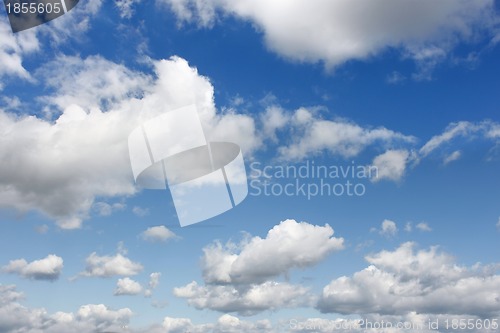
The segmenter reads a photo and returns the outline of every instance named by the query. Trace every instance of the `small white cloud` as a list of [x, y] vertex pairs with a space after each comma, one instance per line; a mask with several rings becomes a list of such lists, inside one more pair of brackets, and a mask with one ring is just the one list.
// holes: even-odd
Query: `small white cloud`
[[51, 254], [45, 258], [28, 263], [25, 259], [19, 259], [10, 261], [9, 264], [3, 267], [2, 270], [9, 273], [17, 274], [25, 278], [37, 280], [46, 280], [53, 281], [58, 279], [62, 271], [63, 266], [63, 259], [55, 255]]
[[411, 222], [407, 222], [405, 225], [404, 231], [405, 230], [407, 232], [411, 232], [413, 230], [413, 226]]
[[135, 3], [137, 3], [141, 1], [142, 0], [115, 0], [115, 4], [119, 11], [122, 18], [126, 18], [127, 19], [131, 18], [134, 13], [133, 7]]
[[457, 150], [458, 151], [455, 151], [449, 155], [445, 157], [444, 161], [443, 159], [443, 164], [446, 165], [457, 160], [461, 158], [462, 154], [461, 151]]
[[39, 226], [38, 225], [35, 229], [36, 232], [40, 234], [46, 234], [48, 231], [49, 230], [49, 226], [45, 224]]
[[154, 289], [159, 285], [159, 280], [161, 276], [161, 273], [157, 272], [150, 274], [150, 278], [149, 285], [148, 283], [149, 288]]
[[159, 280], [161, 276], [161, 273], [157, 272], [150, 274], [150, 279], [148, 285], [148, 289], [145, 290], [144, 295], [146, 297], [151, 297], [153, 294], [153, 290], [156, 289], [159, 284]]
[[136, 206], [132, 209], [133, 214], [134, 214], [139, 217], [145, 217], [145, 216], [149, 215], [150, 212], [148, 208], [143, 208]]
[[500, 217], [496, 225], [497, 229], [500, 230]]
[[122, 203], [115, 203], [111, 204], [104, 202], [98, 202], [93, 205], [93, 207], [97, 212], [100, 216], [109, 216], [114, 213], [112, 212], [119, 211], [125, 209], [126, 205]]
[[143, 267], [140, 263], [134, 262], [120, 253], [113, 256], [100, 256], [93, 252], [86, 258], [86, 267], [85, 271], [79, 274], [80, 276], [93, 277], [109, 277], [118, 275], [127, 276], [136, 275], [142, 271]]
[[393, 71], [390, 75], [387, 76], [386, 81], [387, 83], [392, 84], [397, 84], [403, 82], [407, 79], [404, 75], [397, 71]]
[[390, 236], [395, 236], [397, 233], [398, 229], [396, 223], [390, 220], [387, 220], [387, 219], [382, 222], [380, 232], [381, 235]]
[[416, 228], [419, 230], [423, 232], [428, 232], [432, 231], [432, 227], [431, 229], [430, 227], [427, 223], [423, 222], [422, 222], [418, 224], [417, 223]]
[[142, 286], [137, 282], [127, 277], [126, 278], [120, 279], [118, 280], [116, 289], [115, 290], [114, 294], [115, 296], [128, 295], [137, 295], [141, 293], [142, 291]]
[[253, 315], [263, 311], [310, 305], [311, 299], [308, 288], [287, 283], [281, 283], [270, 281], [261, 284], [251, 285], [246, 288], [239, 288], [229, 285], [212, 285], [200, 286], [194, 281], [184, 287], [174, 288], [174, 296], [188, 299], [188, 304], [198, 309], [209, 309], [224, 312], [236, 312], [242, 315]]
[[177, 235], [164, 226], [155, 226], [149, 228], [141, 234], [141, 237], [145, 240], [151, 242], [164, 242], [170, 239], [178, 237], [176, 236]]
[[375, 167], [376, 173], [371, 180], [375, 182], [385, 179], [394, 181], [398, 181], [404, 176], [406, 168], [408, 162], [410, 157], [410, 153], [405, 150], [389, 150], [384, 153], [374, 158], [373, 162], [371, 167]]

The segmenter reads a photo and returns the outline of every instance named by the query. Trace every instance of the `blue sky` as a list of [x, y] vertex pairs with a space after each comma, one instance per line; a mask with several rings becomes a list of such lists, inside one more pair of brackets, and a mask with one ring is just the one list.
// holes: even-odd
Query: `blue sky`
[[[500, 204], [500, 120], [498, 115], [500, 62], [499, 1], [396, 1], [292, 1], [90, 0], [81, 2], [67, 14], [46, 24], [13, 35], [3, 6], [0, 17], [0, 332], [331, 332], [335, 322], [353, 326], [344, 332], [380, 332], [361, 326], [359, 319], [421, 325], [410, 332], [445, 332], [445, 320], [500, 321]], [[134, 182], [127, 146], [128, 135], [144, 121], [188, 105], [195, 105], [208, 140], [233, 142], [241, 146], [250, 186], [247, 199], [226, 213], [181, 229], [170, 191], [142, 190]], [[333, 168], [377, 168], [377, 178], [347, 177], [255, 178], [253, 174], [263, 169], [298, 168], [312, 165]], [[343, 186], [347, 180], [363, 189], [363, 195], [304, 194], [297, 190], [298, 183], [313, 190], [322, 184]], [[292, 189], [291, 195], [257, 192], [266, 180], [275, 190]], [[427, 321], [440, 321], [440, 329], [429, 329]], [[467, 332], [491, 332], [476, 325]]]

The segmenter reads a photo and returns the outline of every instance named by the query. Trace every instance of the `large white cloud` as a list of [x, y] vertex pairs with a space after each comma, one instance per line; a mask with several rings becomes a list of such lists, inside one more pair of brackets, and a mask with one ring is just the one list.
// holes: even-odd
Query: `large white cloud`
[[323, 289], [322, 295], [318, 303], [318, 309], [324, 312], [332, 312], [346, 314], [364, 314], [368, 313], [398, 315], [403, 315], [414, 311], [418, 313], [439, 315], [443, 314], [476, 316], [484, 318], [491, 318], [500, 315], [500, 275], [496, 275], [494, 268], [478, 264], [470, 268], [458, 266], [450, 255], [439, 252], [437, 248], [433, 247], [428, 250], [415, 251], [415, 243], [405, 243], [393, 251], [382, 251], [365, 258], [371, 265], [363, 270], [355, 273], [352, 277], [343, 276], [334, 280]]
[[213, 244], [205, 248], [202, 260], [204, 281], [208, 283], [224, 284], [229, 283], [241, 284], [260, 283], [286, 273], [293, 268], [303, 268], [313, 266], [322, 260], [328, 255], [343, 248], [343, 238], [333, 237], [334, 231], [328, 224], [324, 226], [318, 226], [303, 222], [297, 222], [293, 220], [285, 220], [271, 229], [265, 238], [253, 237], [236, 246], [229, 244], [225, 247], [218, 243]]
[[82, 59], [78, 57], [61, 56], [47, 64], [37, 72], [37, 76], [52, 75], [46, 79], [50, 94], [40, 97], [45, 106], [44, 113], [55, 121], [35, 116], [22, 116], [0, 110], [0, 173], [0, 207], [11, 208], [21, 211], [37, 210], [54, 219], [61, 228], [70, 229], [79, 228], [89, 212], [96, 197], [105, 198], [130, 195], [136, 192], [129, 161], [127, 143], [128, 134], [142, 122], [155, 116], [182, 106], [195, 103], [209, 138], [218, 129], [223, 130], [229, 123], [236, 128], [247, 128], [244, 132], [228, 131], [217, 134], [217, 139], [238, 142], [247, 152], [256, 149], [255, 134], [252, 129], [253, 119], [247, 116], [217, 115], [213, 98], [214, 91], [210, 81], [202, 76], [183, 59], [174, 57], [169, 60], [152, 61], [153, 74], [146, 74], [135, 71], [97, 56]]
[[0, 20], [0, 90], [2, 90], [3, 84], [2, 80], [4, 76], [13, 76], [24, 79], [30, 79], [31, 75], [26, 69], [23, 64], [23, 56], [35, 52], [40, 49], [40, 47], [38, 39], [33, 31], [28, 31], [22, 34], [13, 34], [6, 20]]
[[10, 261], [8, 265], [4, 266], [2, 269], [4, 272], [18, 274], [25, 278], [37, 280], [49, 280], [53, 281], [58, 279], [62, 271], [63, 267], [63, 260], [61, 257], [51, 254], [45, 258], [38, 260], [33, 261], [28, 263], [25, 259], [19, 259]]
[[271, 322], [267, 320], [262, 320], [255, 322], [244, 321], [232, 315], [225, 314], [218, 318], [217, 323], [203, 324], [194, 324], [189, 318], [179, 318], [165, 317], [163, 323], [163, 328], [166, 333], [182, 333], [186, 332], [201, 333], [219, 332], [234, 333], [251, 333], [274, 332]]
[[324, 259], [331, 253], [343, 249], [344, 239], [333, 237], [333, 230], [329, 225], [319, 226], [293, 220], [285, 220], [270, 230], [265, 238], [249, 236], [239, 244], [229, 243], [224, 246], [217, 242], [204, 248], [204, 254], [202, 258], [202, 266], [205, 285], [200, 285], [194, 281], [185, 286], [174, 289], [174, 293], [177, 297], [186, 298], [189, 304], [199, 309], [207, 308], [223, 312], [237, 312], [243, 315], [249, 315], [268, 310], [276, 310], [283, 307], [293, 307], [309, 305], [314, 298], [307, 287], [281, 282], [272, 281], [273, 279], [286, 274], [293, 268], [305, 268], [313, 266]]
[[311, 62], [323, 61], [328, 67], [336, 66], [352, 59], [364, 59], [380, 53], [388, 48], [403, 49], [402, 54], [414, 58], [422, 69], [424, 75], [429, 66], [438, 61], [460, 40], [471, 40], [478, 29], [491, 29], [495, 23], [494, 15], [493, 0], [443, 0], [438, 2], [431, 0], [413, 0], [409, 1], [389, 0], [321, 0], [317, 1], [287, 0], [269, 2], [264, 0], [221, 0], [211, 1], [189, 0], [157, 0], [157, 2], [169, 5], [176, 14], [180, 22], [196, 22], [202, 26], [210, 26], [221, 16], [230, 15], [252, 23], [263, 35], [268, 48], [289, 59]]

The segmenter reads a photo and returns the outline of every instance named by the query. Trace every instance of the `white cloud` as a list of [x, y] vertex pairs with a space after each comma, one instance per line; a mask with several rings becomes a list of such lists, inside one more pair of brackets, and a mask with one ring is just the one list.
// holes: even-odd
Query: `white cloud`
[[159, 281], [161, 276], [161, 273], [157, 272], [150, 274], [150, 280], [148, 284], [149, 288], [151, 289], [155, 289], [159, 285]]
[[151, 297], [153, 294], [153, 290], [156, 289], [160, 282], [161, 273], [157, 272], [150, 274], [150, 279], [148, 285], [148, 289], [146, 289], [144, 293], [145, 297]]
[[350, 0], [341, 0], [335, 1], [323, 0], [311, 2], [301, 1], [282, 1], [270, 3], [264, 0], [222, 0], [210, 1], [188, 0], [157, 0], [157, 2], [168, 4], [176, 14], [180, 22], [195, 22], [201, 26], [211, 26], [217, 21], [218, 13], [223, 17], [229, 15], [251, 22], [259, 32], [263, 33], [266, 44], [269, 49], [289, 59], [306, 62], [324, 62], [327, 67], [334, 67], [353, 59], [365, 59], [380, 53], [388, 48], [392, 48], [402, 50], [403, 55], [409, 54], [416, 59], [418, 66], [423, 67], [416, 76], [417, 80], [428, 78], [426, 69], [441, 59], [442, 55], [434, 50], [446, 52], [462, 40], [472, 40], [476, 30], [491, 29], [495, 22], [493, 0], [444, 0], [437, 3], [431, 0], [417, 0], [402, 2], [398, 0], [378, 0], [374, 1]]
[[131, 18], [134, 13], [133, 6], [137, 3], [141, 2], [141, 0], [115, 0], [115, 4], [119, 11], [122, 18]]
[[19, 303], [22, 301], [22, 294], [16, 291], [16, 287], [12, 285], [6, 286], [0, 284], [0, 331], [4, 333], [30, 332], [59, 333], [68, 333], [117, 331], [121, 331], [123, 327], [128, 325], [133, 314], [131, 310], [127, 308], [113, 310], [102, 304], [89, 304], [80, 307], [78, 311], [74, 313], [58, 312], [50, 314], [43, 308], [28, 308]]
[[136, 206], [132, 209], [133, 214], [134, 214], [139, 217], [144, 217], [148, 215], [149, 215], [149, 209], [147, 208], [143, 208]]
[[203, 276], [205, 285], [200, 285], [194, 281], [185, 286], [174, 289], [174, 293], [177, 297], [186, 298], [189, 304], [199, 309], [207, 308], [223, 312], [236, 312], [243, 315], [249, 315], [268, 310], [274, 310], [284, 307], [296, 307], [310, 304], [313, 298], [310, 293], [308, 288], [298, 285], [273, 281], [271, 279], [287, 273], [294, 268], [304, 268], [312, 266], [324, 259], [328, 254], [343, 249], [343, 239], [333, 237], [333, 230], [329, 225], [317, 226], [304, 222], [299, 223], [293, 220], [285, 220], [270, 230], [265, 238], [248, 236], [239, 244], [228, 243], [224, 247], [218, 242], [204, 248], [204, 254], [202, 258]]
[[149, 228], [141, 234], [141, 237], [145, 240], [151, 242], [164, 242], [170, 239], [178, 237], [173, 232], [164, 226], [155, 226]]
[[382, 145], [387, 145], [396, 142], [410, 143], [414, 141], [413, 137], [407, 136], [390, 130], [383, 127], [371, 129], [362, 127], [344, 120], [324, 120], [316, 116], [309, 109], [301, 108], [296, 111], [292, 117], [291, 124], [294, 128], [292, 142], [287, 145], [279, 148], [279, 153], [281, 158], [287, 160], [299, 160], [307, 157], [311, 155], [316, 155], [325, 151], [345, 158], [349, 158], [357, 155], [367, 147], [373, 144], [378, 143]]
[[381, 235], [390, 236], [394, 236], [397, 234], [398, 230], [396, 223], [390, 220], [387, 220], [387, 219], [382, 222], [380, 232]]
[[494, 317], [500, 314], [498, 304], [500, 285], [500, 275], [494, 275], [494, 271], [478, 264], [470, 268], [457, 266], [450, 255], [438, 252], [436, 247], [432, 247], [428, 250], [414, 251], [415, 243], [404, 243], [394, 251], [384, 251], [365, 257], [370, 266], [361, 271], [357, 272], [351, 277], [344, 276], [334, 280], [324, 288], [318, 307], [323, 312], [333, 312], [346, 314], [361, 313], [365, 314], [369, 313], [402, 315], [415, 311], [422, 314], [434, 314], [467, 315], [483, 317]]
[[120, 279], [117, 282], [117, 286], [114, 292], [115, 297], [116, 296], [127, 295], [137, 295], [141, 293], [142, 291], [142, 286], [137, 282], [127, 277], [126, 278]]
[[118, 275], [125, 276], [129, 276], [138, 274], [143, 270], [143, 266], [139, 263], [132, 261], [121, 253], [118, 253], [113, 256], [100, 256], [93, 252], [86, 259], [86, 267], [85, 271], [79, 274], [80, 276], [93, 277], [109, 277]]
[[38, 51], [40, 48], [39, 42], [35, 32], [29, 30], [20, 34], [13, 34], [7, 20], [2, 20], [0, 23], [0, 90], [2, 90], [3, 84], [2, 80], [4, 76], [12, 76], [27, 80], [31, 79], [31, 76], [24, 66], [23, 61], [24, 56]]
[[323, 226], [317, 226], [304, 222], [299, 223], [293, 220], [286, 220], [277, 225], [268, 232], [266, 239], [257, 236], [246, 240], [238, 246], [229, 243], [225, 248], [218, 242], [205, 248], [202, 260], [204, 281], [208, 283], [259, 283], [288, 272], [291, 268], [303, 268], [313, 266], [322, 260], [329, 254], [343, 249], [343, 238], [333, 238], [334, 230], [327, 224]]
[[388, 75], [386, 79], [387, 83], [392, 84], [398, 84], [403, 82], [407, 79], [406, 78], [404, 75], [397, 71], [393, 71], [390, 75]]
[[424, 232], [428, 232], [432, 231], [432, 229], [427, 223], [423, 222], [419, 223], [416, 226], [417, 229]]
[[259, 284], [249, 286], [239, 287], [228, 285], [212, 285], [200, 286], [194, 281], [183, 287], [174, 288], [174, 294], [175, 296], [187, 299], [188, 303], [198, 309], [209, 309], [224, 312], [236, 312], [242, 315], [253, 315], [260, 312], [268, 310], [277, 310], [283, 308], [290, 308], [309, 305], [313, 302], [308, 288], [289, 284], [270, 281]]
[[52, 254], [43, 259], [33, 261], [28, 263], [25, 259], [19, 259], [10, 261], [8, 265], [5, 266], [1, 269], [5, 272], [10, 273], [17, 274], [25, 278], [37, 280], [46, 280], [53, 281], [58, 279], [62, 271], [63, 267], [63, 259], [55, 255]]
[[453, 123], [448, 126], [446, 130], [442, 134], [432, 137], [420, 150], [420, 154], [424, 157], [428, 155], [439, 147], [449, 142], [455, 138], [461, 136], [466, 136], [471, 133], [477, 131], [478, 127], [474, 124], [469, 122], [463, 121], [464, 122]]
[[182, 333], [186, 332], [199, 333], [215, 333], [219, 332], [232, 333], [257, 333], [274, 332], [271, 322], [268, 320], [262, 320], [255, 322], [244, 321], [234, 316], [227, 314], [225, 314], [218, 318], [217, 323], [201, 324], [194, 324], [189, 318], [179, 318], [165, 317], [162, 326], [166, 333]]
[[410, 153], [405, 150], [389, 150], [384, 153], [375, 157], [372, 163], [372, 166], [376, 167], [377, 172], [375, 177], [372, 178], [372, 181], [376, 182], [381, 180], [386, 179], [394, 181], [399, 181], [404, 175], [406, 170], [407, 164], [410, 158]]
[[460, 159], [462, 155], [461, 151], [457, 150], [445, 157], [443, 164], [446, 165], [459, 159]]
[[128, 155], [127, 138], [130, 132], [145, 120], [185, 105], [195, 104], [209, 138], [215, 130], [224, 131], [217, 134], [217, 139], [236, 142], [246, 149], [254, 149], [256, 135], [252, 129], [252, 117], [234, 114], [216, 115], [213, 87], [208, 79], [202, 76], [183, 59], [174, 57], [169, 60], [150, 61], [155, 73], [146, 75], [94, 55], [84, 59], [72, 56], [60, 56], [42, 67], [36, 75], [44, 78], [50, 94], [39, 99], [46, 104], [44, 111], [54, 122], [35, 116], [22, 116], [0, 110], [0, 159], [5, 162], [0, 164], [0, 173], [7, 176], [0, 179], [0, 207], [15, 209], [22, 212], [37, 210], [54, 219], [61, 228], [72, 229], [81, 227], [83, 220], [87, 218], [96, 197], [106, 199], [130, 195], [136, 192], [134, 184]]
[[500, 230], [500, 217], [496, 225], [497, 229]]

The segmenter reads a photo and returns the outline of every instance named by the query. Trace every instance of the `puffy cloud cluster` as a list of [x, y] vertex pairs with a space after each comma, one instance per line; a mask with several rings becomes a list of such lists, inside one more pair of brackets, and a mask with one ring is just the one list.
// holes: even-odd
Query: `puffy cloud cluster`
[[29, 308], [24, 306], [20, 303], [22, 299], [22, 294], [17, 291], [15, 286], [11, 285], [8, 286], [0, 285], [0, 331], [5, 333], [28, 332], [65, 333], [120, 331], [128, 324], [133, 314], [131, 310], [127, 308], [113, 310], [102, 304], [92, 304], [81, 306], [75, 313], [57, 312], [53, 314], [48, 314], [46, 310], [42, 308]]
[[25, 259], [19, 259], [10, 261], [8, 265], [4, 266], [2, 270], [7, 273], [17, 274], [25, 278], [37, 280], [46, 280], [53, 281], [58, 279], [63, 269], [63, 259], [60, 257], [52, 254], [43, 259], [33, 261], [28, 263]]
[[187, 298], [189, 304], [200, 309], [208, 308], [223, 312], [237, 312], [243, 315], [249, 315], [270, 309], [277, 309], [283, 307], [293, 307], [310, 304], [312, 300], [308, 288], [283, 282], [278, 282], [271, 280], [287, 273], [292, 269], [309, 267], [315, 265], [332, 253], [343, 249], [343, 239], [333, 237], [333, 230], [329, 225], [317, 226], [304, 222], [299, 223], [293, 220], [285, 220], [270, 230], [265, 239], [257, 236], [245, 240], [239, 244], [228, 243], [225, 247], [217, 243], [205, 247], [202, 259], [203, 276], [205, 285], [200, 285], [194, 281], [186, 286], [173, 289], [177, 297]]
[[[93, 277], [103, 277], [103, 278], [115, 276], [130, 276], [139, 274], [143, 270], [143, 266], [139, 262], [134, 262], [121, 253], [111, 256], [100, 256], [93, 252], [86, 259], [86, 267], [84, 272], [80, 273], [80, 276]], [[128, 280], [122, 282], [125, 284]]]
[[225, 313], [213, 324], [194, 324], [189, 318], [178, 318], [166, 317], [163, 322], [162, 326], [166, 333], [181, 333], [185, 332], [202, 333], [218, 332], [237, 333], [241, 332], [246, 333], [252, 333], [269, 332], [273, 331], [271, 322], [267, 320], [262, 320], [254, 323], [241, 320], [238, 318]]
[[169, 5], [176, 14], [180, 22], [195, 22], [201, 26], [212, 26], [219, 16], [229, 15], [252, 23], [263, 35], [268, 48], [288, 59], [305, 62], [324, 62], [327, 67], [334, 67], [354, 59], [365, 59], [380, 53], [389, 48], [400, 49], [403, 56], [414, 58], [420, 71], [415, 79], [424, 79], [429, 77], [429, 71], [459, 42], [472, 40], [478, 30], [494, 30], [495, 21], [494, 0], [445, 0], [437, 2], [430, 0], [413, 0], [409, 1], [387, 0], [367, 1], [363, 0], [277, 1], [270, 3], [264, 0], [222, 0], [210, 1], [188, 0], [157, 0], [157, 2]]
[[[213, 88], [208, 79], [202, 76], [184, 60], [176, 57], [152, 62], [154, 73], [150, 74], [134, 71], [96, 55], [83, 59], [78, 57], [60, 56], [37, 71], [37, 75], [46, 77], [46, 83], [51, 92], [40, 99], [46, 104], [45, 114], [54, 121], [34, 116], [23, 116], [0, 110], [0, 158], [4, 161], [0, 166], [0, 207], [14, 208], [19, 211], [37, 210], [54, 219], [61, 228], [68, 229], [79, 228], [88, 216], [95, 199], [130, 195], [136, 192], [130, 167], [127, 144], [127, 137], [132, 130], [145, 120], [185, 105], [195, 104], [208, 137], [213, 133], [218, 132], [217, 139], [227, 140], [239, 143], [247, 151], [255, 149], [258, 144], [253, 128], [253, 118], [241, 115], [216, 115], [213, 97]], [[245, 131], [230, 131], [225, 129], [232, 128], [245, 128]]]
[[455, 263], [452, 256], [439, 252], [435, 246], [427, 250], [415, 251], [415, 243], [405, 243], [393, 251], [382, 251], [366, 258], [370, 266], [350, 277], [344, 276], [334, 280], [324, 288], [317, 306], [323, 313], [362, 314], [403, 315], [413, 312], [424, 314], [439, 315], [445, 314], [478, 316], [484, 318], [492, 318], [500, 315], [500, 275], [496, 275], [494, 268], [486, 266], [476, 265], [470, 268], [459, 266]]

